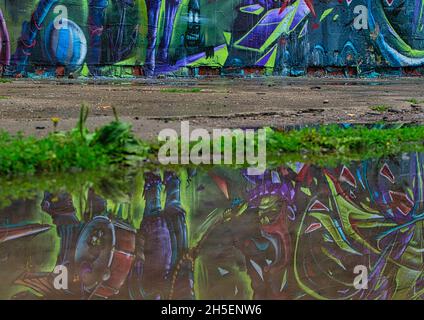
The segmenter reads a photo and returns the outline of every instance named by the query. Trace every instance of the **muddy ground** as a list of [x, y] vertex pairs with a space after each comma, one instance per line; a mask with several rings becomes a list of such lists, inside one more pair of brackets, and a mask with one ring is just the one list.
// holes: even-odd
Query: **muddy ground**
[[191, 79], [121, 80], [117, 81], [95, 80], [68, 80], [40, 81], [25, 79], [0, 84], [0, 127], [11, 132], [21, 131], [26, 134], [44, 135], [53, 130], [51, 117], [60, 117], [59, 129], [68, 129], [75, 126], [82, 102], [88, 104], [92, 110], [88, 121], [89, 127], [95, 127], [113, 119], [112, 105], [116, 107], [121, 118], [132, 123], [137, 134], [146, 139], [156, 139], [157, 133], [163, 128], [179, 128], [180, 120], [189, 120], [192, 127], [212, 128], [273, 126], [278, 127], [289, 125], [350, 122], [355, 123], [383, 121], [424, 123], [424, 79], [416, 78], [359, 80], [355, 79], [334, 79], [282, 78], [266, 77], [268, 78], [234, 79], [223, 78], [207, 79]]

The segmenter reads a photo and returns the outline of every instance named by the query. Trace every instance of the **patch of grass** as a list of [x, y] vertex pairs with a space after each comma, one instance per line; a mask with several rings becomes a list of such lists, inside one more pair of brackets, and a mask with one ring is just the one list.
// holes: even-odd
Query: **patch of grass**
[[10, 83], [13, 81], [10, 79], [4, 78], [0, 78], [0, 84], [3, 83]]
[[416, 98], [412, 98], [407, 100], [406, 101], [413, 104], [418, 104], [419, 102]]
[[412, 99], [409, 99], [406, 101], [412, 104], [419, 104], [424, 103], [424, 102], [423, 100], [419, 100], [415, 98], [410, 98]]
[[299, 130], [292, 130], [287, 132], [271, 131], [267, 134], [267, 164], [278, 163], [279, 159], [285, 159], [285, 161], [293, 161], [310, 162], [322, 165], [330, 166], [351, 161], [363, 160], [388, 156], [399, 154], [403, 152], [420, 151], [424, 151], [424, 126], [402, 126], [390, 128], [386, 128], [382, 125], [371, 128], [363, 126], [355, 126], [347, 128], [343, 128], [339, 126], [331, 125], [318, 128], [307, 128]]
[[0, 95], [0, 100], [4, 100], [10, 98], [8, 96], [4, 96]]
[[390, 107], [385, 105], [378, 105], [374, 106], [371, 106], [370, 108], [372, 111], [381, 112], [381, 113], [386, 112], [390, 109]]
[[148, 146], [140, 140], [135, 138], [131, 130], [130, 124], [122, 122], [118, 119], [90, 133], [85, 125], [88, 114], [88, 108], [82, 107], [79, 121], [76, 128], [67, 132], [53, 132], [44, 138], [38, 139], [32, 136], [26, 137], [21, 134], [11, 135], [4, 131], [0, 133], [0, 174], [6, 175], [17, 174], [30, 174], [44, 172], [62, 172], [70, 170], [94, 170], [120, 165], [134, 166], [146, 159], [148, 155]]
[[[158, 163], [158, 153], [161, 143], [148, 143], [138, 138], [133, 134], [130, 124], [120, 121], [115, 113], [115, 120], [110, 123], [91, 132], [87, 128], [85, 124], [88, 114], [88, 107], [82, 106], [80, 118], [75, 129], [65, 132], [53, 132], [42, 138], [37, 138], [20, 134], [12, 135], [6, 132], [0, 132], [0, 176], [28, 174], [87, 171], [111, 170], [117, 168], [139, 168], [164, 167]], [[288, 130], [284, 131], [266, 128], [267, 165], [271, 167], [294, 161], [330, 166], [351, 161], [390, 156], [403, 152], [424, 151], [424, 126], [396, 126], [376, 125], [372, 128], [361, 126], [354, 126], [346, 128], [335, 125], [318, 127], [308, 127], [298, 130]], [[168, 166], [171, 169], [186, 166], [180, 165]], [[249, 166], [246, 163], [233, 167], [237, 168]], [[224, 147], [217, 151], [224, 155]]]
[[165, 89], [161, 89], [160, 92], [165, 93], [196, 93], [201, 92], [201, 89], [199, 88], [163, 88]]

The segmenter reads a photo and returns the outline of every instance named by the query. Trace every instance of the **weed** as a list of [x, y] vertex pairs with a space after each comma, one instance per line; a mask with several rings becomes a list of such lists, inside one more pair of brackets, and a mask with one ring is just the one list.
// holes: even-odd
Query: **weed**
[[409, 99], [406, 101], [412, 104], [417, 104], [420, 102], [415, 98], [410, 98], [412, 99]]
[[375, 106], [371, 106], [370, 109], [374, 111], [380, 112], [384, 113], [382, 112], [387, 112], [390, 108], [389, 106], [383, 105], [377, 105]]
[[424, 103], [424, 100], [419, 100], [415, 98], [410, 98], [412, 99], [409, 99], [406, 101], [412, 104], [416, 105]]
[[199, 88], [164, 88], [165, 89], [161, 89], [160, 92], [165, 93], [196, 93], [201, 92], [201, 89]]

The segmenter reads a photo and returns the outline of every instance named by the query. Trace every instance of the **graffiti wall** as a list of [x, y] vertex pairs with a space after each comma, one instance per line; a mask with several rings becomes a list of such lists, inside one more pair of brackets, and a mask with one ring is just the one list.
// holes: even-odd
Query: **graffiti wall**
[[347, 74], [373, 74], [385, 71], [418, 70], [424, 63], [424, 0], [418, 0], [65, 0], [0, 0], [0, 60], [3, 76], [154, 76], [170, 73], [182, 75], [191, 75], [213, 70], [215, 74], [253, 72], [282, 75], [294, 75], [318, 72], [343, 72]]
[[[420, 153], [406, 153], [395, 157], [359, 161], [336, 167], [321, 167], [300, 163], [283, 164], [260, 175], [250, 176], [246, 170], [217, 167], [208, 171], [188, 169], [113, 174], [119, 179], [107, 179], [94, 183], [88, 179], [74, 187], [62, 188], [55, 179], [48, 189], [39, 189], [30, 197], [20, 189], [8, 203], [2, 193], [0, 215], [0, 298], [33, 299], [290, 299], [424, 299], [423, 261], [424, 155]], [[33, 188], [34, 183], [22, 183], [21, 189]]]

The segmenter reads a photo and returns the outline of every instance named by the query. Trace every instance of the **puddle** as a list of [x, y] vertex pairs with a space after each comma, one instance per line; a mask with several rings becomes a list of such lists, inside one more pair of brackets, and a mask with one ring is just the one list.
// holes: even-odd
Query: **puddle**
[[2, 184], [0, 219], [0, 299], [148, 299], [166, 298], [175, 299], [309, 299], [319, 298], [342, 299], [423, 299], [423, 241], [424, 153], [405, 153], [395, 157], [359, 161], [335, 167], [322, 167], [298, 163], [284, 163], [260, 176], [248, 176], [246, 170], [217, 167], [210, 170], [200, 169], [162, 170], [155, 172], [118, 172], [104, 176], [96, 174], [90, 176], [72, 175], [45, 179], [26, 178]]

